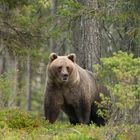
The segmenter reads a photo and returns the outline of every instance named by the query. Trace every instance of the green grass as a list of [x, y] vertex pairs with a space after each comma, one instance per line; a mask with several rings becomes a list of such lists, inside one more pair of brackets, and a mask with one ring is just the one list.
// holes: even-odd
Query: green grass
[[50, 124], [46, 121], [31, 114], [17, 109], [14, 109], [10, 110], [1, 110], [0, 113], [0, 140], [139, 140], [140, 136], [140, 125], [129, 125], [111, 126], [107, 125], [103, 127], [98, 127], [93, 124], [91, 125], [78, 125], [74, 126], [69, 124], [70, 123], [57, 122], [54, 124]]

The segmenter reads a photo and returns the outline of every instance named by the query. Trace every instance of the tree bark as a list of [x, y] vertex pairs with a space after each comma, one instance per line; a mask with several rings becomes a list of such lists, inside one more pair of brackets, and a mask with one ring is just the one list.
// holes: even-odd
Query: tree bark
[[2, 63], [1, 70], [0, 74], [4, 74], [6, 71], [6, 58], [4, 54], [2, 57], [2, 61], [1, 59]]
[[30, 111], [31, 109], [31, 102], [32, 88], [32, 64], [30, 56], [29, 55], [27, 62], [27, 89], [26, 102], [26, 111]]
[[[100, 45], [99, 28], [98, 29], [99, 25], [100, 24], [96, 21], [95, 17], [91, 17], [90, 15], [84, 15], [76, 19], [74, 24], [73, 31], [73, 47], [75, 54], [76, 52], [77, 59], [77, 63], [82, 67], [89, 70], [94, 71], [93, 68], [93, 64], [95, 64], [99, 63], [100, 55]], [[97, 9], [98, 7], [97, 0], [83, 0], [81, 1], [79, 0], [80, 3], [87, 7]]]
[[[66, 51], [65, 38], [65, 31], [62, 36], [58, 38], [58, 36], [52, 36], [50, 40], [50, 51], [53, 52], [57, 53], [59, 55], [64, 55]], [[51, 6], [52, 4], [51, 9], [51, 16], [53, 17], [53, 21], [51, 27], [52, 34], [55, 30], [55, 29], [58, 25], [59, 23], [60, 25], [60, 21], [58, 17], [57, 16], [58, 1], [59, 2], [58, 0], [51, 0]], [[61, 40], [63, 41], [60, 41]]]
[[[56, 11], [57, 13], [57, 0], [51, 0], [51, 6], [52, 4], [51, 9], [51, 16], [53, 17], [53, 21], [51, 29], [52, 33], [54, 29], [57, 24]], [[50, 42], [50, 51], [53, 52], [58, 52], [59, 51], [57, 47], [57, 43], [55, 39], [53, 38], [55, 37], [51, 37]]]
[[0, 57], [1, 61], [0, 59], [0, 66], [1, 64], [0, 69], [0, 74], [4, 74], [6, 71], [6, 50], [4, 50], [4, 46], [5, 47], [2, 39], [0, 39]]
[[16, 57], [17, 58], [16, 62], [17, 60], [16, 65], [17, 69], [16, 67], [17, 71], [17, 77], [16, 75], [17, 80], [16, 78], [17, 82], [16, 85], [17, 83], [16, 87], [16, 90], [17, 94], [16, 92], [17, 98], [16, 104], [19, 108], [21, 105], [21, 100], [22, 86], [22, 81], [23, 83], [22, 78], [22, 73], [21, 62], [20, 58]]

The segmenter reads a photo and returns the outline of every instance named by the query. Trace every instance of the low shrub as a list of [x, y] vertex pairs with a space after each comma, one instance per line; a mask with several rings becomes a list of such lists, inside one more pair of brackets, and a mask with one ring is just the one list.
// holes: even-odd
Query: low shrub
[[115, 122], [122, 123], [140, 123], [140, 113], [138, 113], [140, 108], [140, 58], [135, 58], [132, 54], [128, 54], [124, 52], [119, 51], [118, 53], [114, 53], [112, 57], [106, 58], [102, 58], [101, 60], [101, 64], [103, 65], [97, 65], [96, 68], [97, 73], [99, 81], [99, 82], [103, 82], [104, 85], [110, 90], [111, 96], [111, 105], [112, 103], [111, 112], [111, 118], [112, 122], [111, 123]]
[[34, 128], [39, 127], [42, 123], [43, 120], [42, 120], [27, 112], [22, 111], [18, 109], [3, 109], [5, 110], [1, 110], [0, 113], [0, 127], [2, 127], [6, 126], [10, 128], [15, 128], [19, 129], [24, 128]]

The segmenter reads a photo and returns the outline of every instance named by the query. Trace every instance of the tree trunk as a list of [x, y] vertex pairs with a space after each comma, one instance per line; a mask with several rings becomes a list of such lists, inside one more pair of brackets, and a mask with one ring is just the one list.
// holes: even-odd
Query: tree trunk
[[27, 62], [27, 89], [26, 102], [26, 111], [32, 110], [31, 109], [31, 102], [32, 88], [32, 67], [31, 69], [32, 65], [32, 64], [30, 56], [29, 55]]
[[16, 90], [17, 94], [16, 92], [17, 97], [17, 101], [16, 104], [19, 108], [21, 105], [21, 100], [22, 86], [22, 73], [21, 62], [20, 58], [16, 57], [17, 58], [16, 62], [17, 60], [16, 65], [17, 69], [16, 67], [17, 71], [17, 75], [16, 77], [17, 79], [16, 78], [17, 82], [16, 85], [17, 83], [16, 87], [17, 85]]
[[[100, 46], [99, 29], [99, 25], [95, 18], [90, 16], [91, 15], [84, 15], [76, 19], [74, 24], [73, 31], [73, 47], [75, 54], [76, 52], [77, 59], [77, 63], [82, 67], [89, 70], [93, 71], [93, 64], [99, 63], [100, 55]], [[93, 8], [97, 9], [98, 7], [97, 0], [85, 0], [81, 1], [79, 0], [79, 2], [85, 6], [93, 9]]]
[[[53, 18], [53, 23], [52, 24], [51, 31], [53, 32], [54, 29], [57, 24], [56, 11], [57, 13], [57, 0], [51, 0], [51, 6], [52, 4], [51, 9], [51, 14]], [[58, 52], [59, 51], [57, 47], [58, 47], [57, 44], [57, 43], [54, 37], [51, 37], [50, 42], [50, 48], [51, 52]]]
[[17, 56], [13, 56], [13, 62], [12, 66], [14, 67], [13, 70], [14, 70], [13, 81], [12, 86], [13, 84], [13, 89], [12, 96], [8, 104], [8, 107], [11, 107], [16, 105], [17, 103], [16, 104], [16, 99], [17, 99], [19, 95], [18, 94], [18, 72], [19, 74], [18, 69], [18, 63]]
[[4, 50], [4, 44], [2, 39], [0, 39], [0, 60], [1, 58], [0, 63], [0, 74], [4, 74], [6, 71], [6, 50]]
[[[57, 53], [59, 55], [64, 55], [66, 51], [65, 40], [65, 33], [63, 33], [63, 37], [59, 37], [58, 39], [58, 36], [52, 36], [50, 40], [50, 51], [53, 52]], [[56, 31], [55, 29], [59, 23], [59, 18], [57, 16], [57, 12], [58, 2], [60, 1], [56, 0], [51, 0], [51, 6], [52, 4], [51, 9], [51, 16], [53, 17], [53, 21], [51, 27], [51, 29], [52, 33]], [[63, 41], [60, 41], [61, 40]]]
[[4, 54], [2, 57], [2, 63], [1, 70], [0, 74], [4, 74], [6, 71], [6, 58]]

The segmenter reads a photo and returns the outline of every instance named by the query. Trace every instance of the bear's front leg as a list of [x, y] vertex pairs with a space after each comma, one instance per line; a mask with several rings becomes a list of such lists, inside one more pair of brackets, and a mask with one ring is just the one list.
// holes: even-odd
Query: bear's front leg
[[61, 106], [60, 101], [61, 101], [60, 97], [59, 97], [55, 94], [53, 94], [54, 92], [53, 93], [51, 92], [46, 91], [44, 103], [44, 107], [45, 115], [46, 120], [49, 120], [50, 123], [54, 123], [58, 117], [58, 116], [60, 112]]
[[76, 106], [78, 107], [75, 107], [75, 111], [78, 121], [77, 123], [89, 124], [90, 122], [90, 117], [91, 107], [89, 103], [85, 101], [83, 102], [81, 102], [81, 103]]
[[54, 123], [58, 117], [60, 110], [60, 106], [58, 105], [53, 104], [53, 102], [49, 104], [45, 104], [45, 117], [47, 121], [48, 119], [50, 123]]

